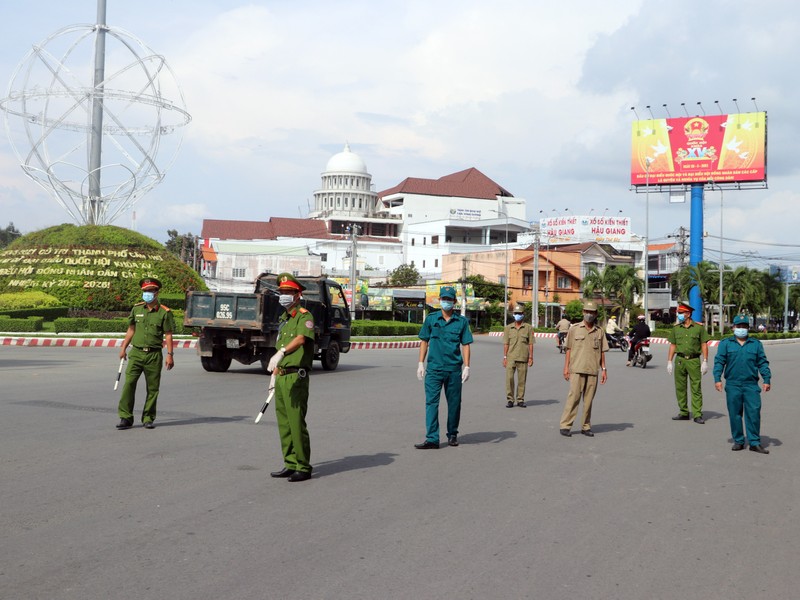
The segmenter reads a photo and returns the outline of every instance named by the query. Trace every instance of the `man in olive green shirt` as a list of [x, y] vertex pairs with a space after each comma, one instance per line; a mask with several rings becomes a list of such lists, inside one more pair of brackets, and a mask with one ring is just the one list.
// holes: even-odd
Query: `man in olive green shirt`
[[[671, 329], [668, 338], [669, 344], [667, 372], [674, 375], [674, 379], [679, 413], [671, 419], [676, 420], [690, 420], [687, 392], [687, 377], [690, 383], [692, 398], [692, 412], [695, 422], [699, 424], [705, 423], [702, 413], [703, 399], [701, 381], [701, 375], [705, 375], [708, 371], [708, 334], [702, 325], [693, 321], [691, 317], [693, 309], [689, 304], [683, 302], [678, 304], [677, 313], [678, 323]], [[673, 367], [673, 357], [675, 362]]]
[[[136, 386], [141, 374], [145, 376], [147, 394], [142, 415], [142, 423], [146, 429], [154, 429], [162, 368], [162, 345], [166, 339], [167, 355], [164, 363], [168, 371], [174, 367], [173, 350], [173, 341], [174, 319], [173, 314], [168, 307], [158, 304], [158, 294], [162, 283], [157, 279], [148, 277], [139, 281], [143, 302], [134, 305], [128, 318], [129, 326], [122, 344], [119, 356], [121, 360], [128, 359], [125, 381], [118, 406], [118, 414], [120, 421], [116, 426], [120, 431], [133, 427], [133, 414]], [[128, 355], [126, 351], [129, 345], [133, 348]]]
[[301, 292], [306, 288], [290, 273], [281, 273], [277, 279], [280, 305], [287, 311], [281, 316], [276, 353], [269, 362], [267, 370], [272, 372], [275, 377], [275, 409], [284, 463], [283, 470], [270, 473], [274, 478], [287, 478], [289, 482], [305, 481], [311, 478], [312, 467], [310, 463], [310, 440], [306, 423], [309, 391], [309, 377], [313, 359], [315, 338], [314, 319], [309, 311], [300, 306]]
[[592, 403], [597, 389], [598, 371], [600, 375], [600, 384], [605, 384], [607, 377], [605, 362], [605, 354], [608, 350], [608, 345], [604, 330], [596, 325], [597, 305], [592, 301], [585, 301], [583, 311], [584, 318], [582, 322], [572, 326], [567, 335], [565, 361], [563, 375], [570, 385], [560, 424], [560, 434], [566, 437], [571, 437], [571, 427], [577, 415], [578, 406], [582, 396], [584, 404], [581, 431], [583, 435], [590, 437], [594, 435], [591, 429], [591, 417]]
[[[513, 408], [515, 397], [517, 406], [522, 407], [526, 406], [524, 399], [526, 386], [527, 370], [533, 364], [534, 334], [531, 324], [524, 322], [524, 310], [518, 304], [513, 311], [514, 322], [506, 326], [504, 332], [503, 365], [506, 370], [506, 407]], [[516, 396], [514, 390], [514, 383], [515, 371], [517, 375]]]

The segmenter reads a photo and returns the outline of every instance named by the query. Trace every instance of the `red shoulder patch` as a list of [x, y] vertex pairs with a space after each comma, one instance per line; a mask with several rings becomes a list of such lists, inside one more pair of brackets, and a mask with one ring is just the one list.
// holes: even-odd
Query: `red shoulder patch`
[[160, 308], [161, 308], [165, 310], [166, 312], [170, 312], [171, 310], [170, 308], [162, 304], [161, 303]]

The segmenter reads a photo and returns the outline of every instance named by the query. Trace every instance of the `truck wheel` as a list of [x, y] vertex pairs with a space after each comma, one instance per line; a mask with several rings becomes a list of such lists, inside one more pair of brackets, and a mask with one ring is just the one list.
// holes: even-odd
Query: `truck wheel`
[[338, 342], [334, 341], [330, 341], [328, 348], [321, 353], [321, 362], [324, 370], [331, 371], [337, 368], [340, 356], [340, 352]]
[[227, 371], [233, 359], [222, 352], [215, 349], [211, 357], [201, 357], [201, 364], [206, 371], [213, 372], [223, 372]]
[[201, 356], [201, 364], [205, 371], [210, 372], [214, 372], [215, 370], [213, 367], [212, 357]]

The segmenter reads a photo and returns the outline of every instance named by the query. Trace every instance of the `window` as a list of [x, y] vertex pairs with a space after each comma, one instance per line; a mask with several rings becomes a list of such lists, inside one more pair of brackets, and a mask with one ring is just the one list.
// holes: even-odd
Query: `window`
[[422, 262], [422, 268], [424, 269], [426, 266], [426, 262], [424, 259]]
[[411, 241], [411, 246], [414, 246], [415, 244], [415, 238], [412, 238]]
[[523, 288], [533, 288], [533, 271], [523, 271]]
[[566, 276], [558, 276], [557, 278], [556, 287], [559, 289], [567, 289], [571, 287], [571, 279]]
[[423, 245], [426, 245], [426, 239], [428, 238], [424, 237], [423, 238]]
[[438, 259], [435, 259], [435, 268], [438, 268], [439, 264], [438, 265], [439, 261]]
[[505, 275], [501, 275], [499, 276], [498, 277], [498, 284], [501, 285], [505, 286], [506, 280]]
[[245, 278], [246, 274], [246, 269], [244, 268], [233, 268], [232, 271], [232, 277], [235, 278]]
[[438, 245], [439, 241], [439, 237], [438, 235], [436, 236], [432, 236], [431, 240], [431, 244], [434, 245]]
[[321, 262], [326, 262], [327, 260], [327, 253], [322, 253], [321, 252], [320, 257]]

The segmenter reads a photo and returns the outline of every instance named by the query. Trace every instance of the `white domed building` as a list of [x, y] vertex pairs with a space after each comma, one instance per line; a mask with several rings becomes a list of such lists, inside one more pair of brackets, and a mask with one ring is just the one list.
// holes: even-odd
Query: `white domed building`
[[373, 237], [382, 237], [397, 238], [403, 221], [396, 216], [390, 215], [385, 210], [372, 186], [372, 178], [363, 160], [350, 150], [349, 144], [346, 143], [343, 150], [330, 158], [321, 177], [322, 188], [314, 192], [314, 209], [307, 217], [326, 221], [330, 234], [347, 234], [352, 223], [359, 226], [359, 235]]

